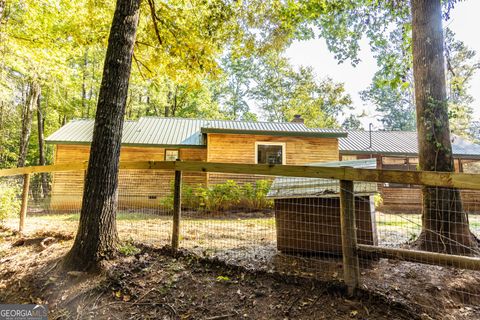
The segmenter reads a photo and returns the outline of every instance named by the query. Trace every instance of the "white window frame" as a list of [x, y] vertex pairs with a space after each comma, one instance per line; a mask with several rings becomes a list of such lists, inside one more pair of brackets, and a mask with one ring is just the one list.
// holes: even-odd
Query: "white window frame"
[[255, 144], [255, 164], [258, 164], [258, 146], [261, 145], [268, 145], [281, 146], [282, 148], [282, 165], [286, 165], [287, 164], [286, 157], [286, 153], [287, 151], [285, 142], [280, 142], [260, 141], [256, 141]]
[[[180, 151], [179, 149], [175, 149], [171, 148], [173, 149], [165, 149], [164, 152], [164, 160], [167, 161], [167, 151], [176, 151], [177, 153], [177, 159], [180, 158]], [[176, 161], [176, 159], [174, 160], [168, 160], [171, 161]]]

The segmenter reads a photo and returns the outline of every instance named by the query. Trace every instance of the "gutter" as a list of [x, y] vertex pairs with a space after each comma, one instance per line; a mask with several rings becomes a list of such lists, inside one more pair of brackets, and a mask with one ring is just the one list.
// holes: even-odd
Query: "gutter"
[[299, 137], [307, 137], [330, 138], [336, 138], [347, 137], [347, 132], [309, 132], [279, 131], [253, 130], [224, 129], [216, 128], [201, 128], [201, 132], [207, 134], [212, 133], [212, 134], [216, 133], [223, 134], [250, 134], [261, 135], [282, 136], [286, 136], [290, 137], [294, 136]]

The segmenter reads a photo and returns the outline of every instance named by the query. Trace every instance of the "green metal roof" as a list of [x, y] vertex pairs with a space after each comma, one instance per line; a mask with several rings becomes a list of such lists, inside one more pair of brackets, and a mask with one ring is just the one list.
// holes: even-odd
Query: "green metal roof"
[[[341, 154], [374, 154], [406, 156], [418, 156], [418, 141], [417, 132], [411, 131], [348, 131], [348, 136], [339, 139], [339, 149]], [[480, 158], [480, 145], [468, 141], [456, 135], [451, 135], [453, 154], [458, 157], [467, 158]]]
[[[143, 117], [136, 121], [125, 121], [122, 139], [122, 145], [142, 146], [205, 147], [204, 134], [211, 133], [251, 134], [285, 136], [332, 137], [343, 137], [347, 135], [343, 130], [331, 129], [309, 128], [302, 123], [285, 122], [281, 123], [271, 122], [260, 122], [192, 119], [176, 118]], [[89, 144], [92, 139], [94, 120], [73, 120], [49, 136], [46, 141], [53, 144]]]

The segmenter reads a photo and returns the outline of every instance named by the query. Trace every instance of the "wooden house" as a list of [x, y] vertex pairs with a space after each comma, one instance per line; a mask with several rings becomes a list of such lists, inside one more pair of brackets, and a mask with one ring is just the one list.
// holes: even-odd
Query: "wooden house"
[[[144, 117], [136, 121], [127, 121], [124, 126], [122, 140], [121, 161], [154, 161], [175, 160], [235, 163], [261, 163], [299, 165], [314, 162], [335, 161], [339, 158], [338, 139], [346, 136], [346, 132], [334, 129], [309, 128], [304, 125], [301, 118], [297, 117], [291, 122], [279, 123], [172, 118]], [[155, 208], [159, 206], [160, 200], [170, 192], [173, 172], [159, 170], [121, 170], [119, 174], [119, 206], [124, 209], [137, 207]], [[55, 146], [54, 162], [58, 164], [72, 162], [87, 161], [89, 157], [89, 146], [91, 142], [94, 120], [73, 120], [48, 137], [46, 142]], [[81, 204], [84, 176], [84, 172], [63, 172], [54, 174], [52, 183], [51, 206], [52, 210], [78, 210]], [[251, 176], [207, 173], [184, 173], [184, 184], [213, 184], [232, 179], [242, 182], [260, 178]]]
[[[417, 133], [408, 131], [349, 131], [347, 136], [339, 139], [339, 146], [340, 160], [377, 159], [377, 169], [414, 171], [418, 169], [418, 146]], [[421, 213], [422, 196], [420, 186], [400, 184], [379, 184], [379, 190], [384, 202], [378, 210], [396, 213]], [[480, 173], [480, 145], [472, 143], [456, 135], [452, 135], [452, 147], [456, 172]], [[465, 211], [473, 213], [480, 213], [480, 192], [471, 190], [462, 190], [462, 199]]]
[[[285, 253], [314, 255], [321, 254], [341, 254], [340, 199], [340, 185], [338, 180], [327, 179], [307, 178], [277, 177], [273, 182], [268, 195], [274, 202], [277, 242], [277, 249]], [[374, 196], [377, 192], [377, 184], [366, 182], [354, 182], [354, 194], [357, 235], [357, 243], [373, 245], [378, 243], [377, 237], [375, 215]], [[376, 168], [376, 160], [366, 159], [368, 160], [341, 161], [324, 163], [309, 164], [334, 167], [343, 166], [349, 166], [359, 168]]]

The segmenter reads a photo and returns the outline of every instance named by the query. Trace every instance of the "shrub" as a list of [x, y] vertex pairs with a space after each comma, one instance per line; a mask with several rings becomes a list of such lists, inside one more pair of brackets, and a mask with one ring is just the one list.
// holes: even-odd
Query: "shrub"
[[[227, 180], [225, 183], [212, 185], [208, 187], [204, 187], [200, 185], [193, 186], [184, 184], [182, 186], [182, 208], [190, 209], [200, 211], [216, 212], [221, 211], [226, 211], [234, 209], [243, 209], [258, 210], [271, 208], [273, 201], [266, 198], [272, 181], [264, 180], [257, 180], [254, 184], [248, 183], [241, 186], [232, 180]], [[173, 184], [172, 186], [172, 192], [166, 197], [161, 200], [161, 205], [170, 210], [173, 209]]]
[[255, 182], [255, 186], [249, 183], [242, 185], [242, 206], [246, 208], [257, 210], [266, 209], [272, 207], [273, 201], [267, 198], [268, 193], [271, 185], [271, 181], [267, 180], [259, 180]]
[[21, 203], [18, 195], [20, 191], [20, 187], [16, 184], [11, 182], [0, 182], [0, 222], [7, 218], [18, 214], [20, 209]]
[[[205, 192], [205, 188], [200, 185], [194, 186], [189, 185], [185, 184], [182, 184], [182, 208], [196, 209], [203, 206], [203, 202], [202, 198]], [[171, 186], [171, 190], [170, 194], [166, 197], [160, 200], [160, 204], [168, 210], [173, 210], [174, 190], [174, 183], [172, 182]]]
[[242, 194], [241, 193], [241, 189], [235, 181], [231, 180], [227, 180], [227, 182], [223, 184], [217, 184], [205, 189], [206, 192], [203, 193], [204, 208], [208, 211], [225, 211], [237, 207], [240, 202]]

